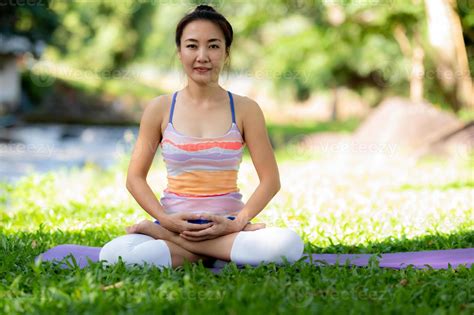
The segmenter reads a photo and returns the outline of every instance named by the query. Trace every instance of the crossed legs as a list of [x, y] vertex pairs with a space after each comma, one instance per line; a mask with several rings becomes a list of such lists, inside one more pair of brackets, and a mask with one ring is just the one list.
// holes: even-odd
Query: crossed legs
[[242, 231], [222, 236], [214, 239], [202, 241], [189, 241], [155, 223], [146, 220], [127, 229], [128, 234], [119, 237], [106, 244], [102, 249], [100, 255], [100, 260], [106, 260], [114, 264], [120, 255], [126, 263], [133, 263], [148, 262], [160, 266], [167, 266], [176, 267], [182, 265], [185, 260], [192, 261], [217, 259], [225, 261], [232, 261], [241, 265], [246, 264], [257, 265], [261, 262], [270, 262], [281, 263], [284, 255], [289, 262], [294, 262], [302, 256], [304, 244], [298, 234], [291, 229], [275, 227], [266, 228], [250, 231]]
[[[190, 241], [179, 236], [179, 234], [168, 230], [160, 225], [147, 220], [144, 220], [139, 223], [127, 229], [127, 233], [139, 233], [151, 236], [156, 239], [162, 239], [169, 245], [174, 248], [177, 253], [174, 255], [173, 249], [171, 252], [173, 263], [173, 267], [175, 265], [174, 260], [176, 261], [176, 265], [180, 265], [181, 256], [183, 255], [191, 261], [196, 261], [200, 259], [207, 260], [205, 259], [214, 258], [227, 261], [230, 261], [230, 254], [233, 242], [239, 232], [229, 234], [209, 240], [199, 241]], [[254, 230], [254, 227], [248, 227], [246, 231]], [[172, 257], [176, 255], [175, 259]]]

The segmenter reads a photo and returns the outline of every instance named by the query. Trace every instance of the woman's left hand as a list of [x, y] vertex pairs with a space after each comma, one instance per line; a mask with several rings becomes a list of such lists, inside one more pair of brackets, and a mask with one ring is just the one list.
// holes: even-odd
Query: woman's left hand
[[212, 221], [212, 225], [208, 228], [197, 231], [183, 231], [180, 236], [190, 241], [200, 241], [217, 238], [217, 237], [240, 231], [237, 220], [231, 220], [223, 216], [210, 214], [202, 214], [200, 218]]

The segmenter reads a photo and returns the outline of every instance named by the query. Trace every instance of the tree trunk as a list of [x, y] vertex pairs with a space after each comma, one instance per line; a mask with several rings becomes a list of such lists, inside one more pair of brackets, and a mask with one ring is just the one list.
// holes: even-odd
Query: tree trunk
[[412, 102], [417, 103], [423, 101], [423, 97], [424, 63], [423, 65], [424, 57], [424, 53], [419, 32], [415, 31], [413, 42], [412, 44], [406, 34], [405, 28], [401, 25], [397, 25], [394, 30], [394, 36], [397, 41], [404, 56], [411, 61], [411, 70], [409, 75], [410, 85], [410, 98]]
[[424, 0], [427, 15], [428, 31], [430, 44], [433, 47], [437, 73], [436, 73], [445, 94], [451, 102], [450, 106], [456, 111], [463, 107], [470, 108], [474, 108], [474, 91], [470, 74], [465, 46], [462, 34], [462, 29], [459, 17], [456, 11], [456, 0]]

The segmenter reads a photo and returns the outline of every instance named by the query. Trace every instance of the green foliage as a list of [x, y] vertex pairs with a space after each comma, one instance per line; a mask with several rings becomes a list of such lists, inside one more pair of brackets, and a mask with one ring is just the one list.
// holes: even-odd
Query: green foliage
[[[408, 81], [411, 69], [410, 61], [402, 53], [395, 36], [395, 29], [402, 28], [409, 41], [413, 41], [415, 31], [420, 32], [425, 48], [425, 98], [442, 107], [449, 107], [433, 74], [435, 69], [426, 40], [426, 19], [423, 1], [401, 0], [345, 1], [313, 1], [263, 0], [256, 2], [234, 2], [211, 1], [214, 6], [228, 18], [234, 28], [235, 40], [232, 48], [231, 71], [271, 80], [275, 87], [274, 96], [283, 98], [286, 91], [291, 91], [296, 99], [305, 100], [314, 91], [327, 90], [339, 86], [346, 86], [357, 91], [364, 96], [369, 89], [375, 96], [368, 102], [372, 104], [387, 95], [409, 95]], [[60, 63], [66, 62], [77, 69], [92, 71], [102, 82], [90, 82], [95, 86], [102, 86], [99, 90], [112, 90], [117, 93], [147, 94], [142, 98], [149, 98], [149, 89], [139, 87], [128, 89], [128, 84], [123, 85], [121, 73], [108, 75], [108, 71], [132, 69], [180, 70], [174, 39], [176, 24], [183, 15], [192, 10], [200, 1], [184, 1], [177, 3], [168, 3], [152, 1], [124, 1], [119, 4], [109, 0], [91, 1], [31, 1], [24, 5], [18, 4], [3, 5], [0, 14], [0, 34], [23, 34], [33, 39], [43, 39], [49, 43], [45, 57]], [[471, 1], [457, 0], [457, 11], [461, 20], [470, 69], [474, 73], [474, 18]], [[33, 101], [38, 98], [41, 86], [33, 94]], [[65, 80], [78, 81], [73, 75], [69, 75]], [[144, 77], [134, 77], [135, 81], [147, 81]], [[156, 79], [155, 86], [161, 83]]]
[[474, 75], [474, 5], [472, 1], [468, 0], [457, 0], [457, 9], [456, 11], [459, 15], [463, 31], [464, 42], [466, 46], [467, 53], [471, 77]]
[[52, 8], [62, 19], [62, 26], [54, 35], [54, 43], [59, 51], [53, 52], [77, 66], [95, 71], [112, 70], [122, 67], [136, 58], [138, 54], [144, 50], [144, 42], [150, 29], [150, 24], [152, 16], [151, 3], [147, 1], [139, 2], [130, 1], [122, 2], [118, 5], [111, 1], [104, 0], [91, 2], [75, 1], [70, 2], [58, 1], [54, 2]]
[[[282, 17], [281, 25], [297, 17], [304, 17], [305, 23], [299, 23], [287, 24], [294, 28], [282, 27], [273, 33], [273, 37], [263, 53], [266, 57], [264, 67], [278, 72], [295, 74], [290, 80], [282, 76], [274, 78], [278, 85], [286, 85], [291, 83], [295, 86], [296, 94], [300, 99], [309, 96], [308, 91], [329, 88], [340, 85], [345, 85], [359, 90], [365, 86], [374, 86], [381, 89], [389, 86], [393, 87], [401, 84], [408, 79], [407, 64], [393, 35], [394, 27], [403, 26], [406, 30], [409, 37], [414, 29], [419, 27], [424, 16], [422, 6], [415, 5], [410, 1], [399, 1], [387, 3], [351, 1], [339, 2], [338, 7], [345, 19], [337, 26], [330, 25], [329, 6], [322, 5], [318, 7], [323, 12], [319, 19], [306, 15], [306, 6], [294, 12], [289, 16]], [[279, 21], [273, 21], [270, 25], [276, 25]]]
[[[51, 0], [33, 0], [31, 1], [10, 1], [0, 4], [1, 8], [0, 13], [0, 35], [6, 36], [6, 38], [13, 35], [19, 35], [28, 38], [32, 44], [36, 45], [40, 40], [44, 43], [49, 43], [54, 31], [59, 25], [58, 16], [49, 8]], [[33, 49], [33, 54], [39, 54], [40, 52]]]

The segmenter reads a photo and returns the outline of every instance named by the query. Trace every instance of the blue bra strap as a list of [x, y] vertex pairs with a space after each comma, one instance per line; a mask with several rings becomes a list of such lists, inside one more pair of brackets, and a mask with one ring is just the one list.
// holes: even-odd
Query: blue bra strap
[[[177, 92], [178, 91], [174, 92], [171, 106], [169, 118], [169, 122], [172, 123], [172, 119], [175, 105], [177, 93]], [[232, 122], [235, 123], [235, 114], [233, 97], [229, 90], [228, 92], [227, 90], [230, 100], [232, 117]]]
[[170, 111], [169, 122], [172, 123], [172, 118], [174, 110], [175, 103], [177, 94], [177, 90], [173, 95], [171, 107]]
[[234, 104], [233, 97], [230, 91], [227, 91], [230, 99], [231, 108], [232, 116], [232, 122], [235, 123], [235, 115]]

